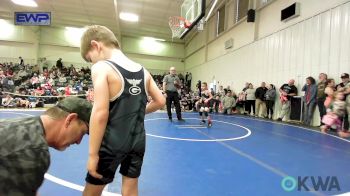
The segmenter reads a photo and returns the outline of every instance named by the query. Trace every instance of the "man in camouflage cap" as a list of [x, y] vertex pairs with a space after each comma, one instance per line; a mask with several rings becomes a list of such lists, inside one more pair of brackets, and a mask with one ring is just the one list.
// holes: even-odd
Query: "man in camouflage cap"
[[83, 136], [88, 133], [89, 122], [92, 106], [87, 100], [75, 97], [68, 97], [59, 102], [56, 106], [50, 108], [40, 116], [26, 118], [16, 119], [0, 120], [0, 195], [34, 196], [43, 181], [45, 173], [49, 167], [50, 161], [49, 146], [61, 151], [63, 151], [72, 144], [79, 144]]

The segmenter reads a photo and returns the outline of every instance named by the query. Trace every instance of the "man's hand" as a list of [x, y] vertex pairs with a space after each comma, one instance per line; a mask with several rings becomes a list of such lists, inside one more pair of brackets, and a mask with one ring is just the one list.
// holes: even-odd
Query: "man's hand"
[[100, 179], [104, 178], [103, 177], [101, 174], [97, 173], [97, 165], [99, 160], [99, 156], [97, 155], [89, 155], [87, 166], [87, 171], [88, 169], [89, 174], [95, 178]]

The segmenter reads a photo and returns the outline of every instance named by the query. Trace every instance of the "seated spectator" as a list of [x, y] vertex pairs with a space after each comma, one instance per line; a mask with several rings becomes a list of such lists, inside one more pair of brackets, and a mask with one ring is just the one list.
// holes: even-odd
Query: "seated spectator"
[[62, 83], [66, 83], [67, 81], [66, 77], [63, 75], [62, 74], [59, 78], [59, 81], [62, 85]]
[[243, 91], [239, 93], [236, 100], [236, 109], [237, 113], [241, 113], [245, 114], [245, 109], [246, 93]]
[[87, 99], [89, 102], [93, 102], [94, 98], [94, 92], [93, 88], [89, 88], [87, 92], [87, 96], [86, 94]]
[[44, 69], [42, 75], [43, 73], [44, 78], [47, 79], [48, 78], [50, 74], [48, 70], [49, 69]]
[[38, 85], [39, 83], [39, 76], [38, 78], [37, 73], [34, 73], [33, 77], [31, 79], [31, 83], [35, 89]]
[[4, 96], [2, 91], [3, 91], [0, 87], [0, 108], [2, 105], [3, 96]]
[[222, 112], [223, 114], [227, 114], [229, 115], [231, 114], [233, 109], [236, 105], [236, 101], [234, 97], [233, 98], [231, 90], [228, 90], [226, 96], [225, 95], [222, 99], [222, 105], [223, 109]]
[[46, 82], [46, 78], [42, 72], [39, 76], [39, 83], [44, 84]]
[[12, 92], [15, 87], [14, 81], [13, 81], [11, 77], [6, 77], [8, 78], [7, 85], [8, 83], [8, 87]]
[[35, 94], [40, 96], [44, 95], [44, 91], [40, 85], [39, 87], [37, 87], [36, 91], [35, 89]]
[[6, 77], [4, 73], [3, 69], [0, 68], [0, 80], [5, 77]]
[[9, 94], [8, 94], [6, 95], [5, 96], [5, 97], [2, 101], [2, 105], [5, 107], [14, 107], [16, 106], [16, 102], [14, 98]]
[[64, 91], [66, 96], [67, 96], [71, 95], [72, 91], [72, 89], [70, 85], [68, 85], [65, 87], [65, 91]]
[[216, 114], [217, 113], [218, 113], [220, 108], [221, 102], [220, 96], [219, 95], [215, 95], [213, 99], [211, 100], [211, 104], [209, 105], [212, 105], [211, 111], [210, 111], [211, 113], [213, 109], [214, 110]]
[[36, 64], [32, 67], [32, 71], [35, 73], [39, 73], [40, 72], [40, 68], [38, 64]]

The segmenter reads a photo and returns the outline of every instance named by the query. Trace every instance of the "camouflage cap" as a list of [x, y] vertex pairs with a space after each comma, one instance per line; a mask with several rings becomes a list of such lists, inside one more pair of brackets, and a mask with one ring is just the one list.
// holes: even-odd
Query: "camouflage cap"
[[55, 106], [69, 113], [77, 113], [79, 118], [80, 119], [85, 122], [88, 123], [89, 123], [92, 109], [92, 104], [85, 99], [80, 98], [76, 97], [66, 97]]

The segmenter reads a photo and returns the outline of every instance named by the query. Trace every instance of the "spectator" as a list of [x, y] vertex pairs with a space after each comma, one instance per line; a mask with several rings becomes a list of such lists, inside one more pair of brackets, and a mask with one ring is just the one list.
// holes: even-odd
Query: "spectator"
[[26, 79], [27, 79], [28, 74], [24, 67], [21, 67], [19, 73], [18, 71], [17, 76], [19, 76], [19, 79], [22, 81]]
[[303, 96], [304, 108], [304, 119], [303, 123], [307, 125], [311, 125], [311, 121], [313, 116], [314, 110], [316, 106], [317, 96], [317, 87], [315, 83], [316, 83], [314, 78], [310, 76], [311, 77], [306, 78], [306, 83], [301, 90], [305, 92], [304, 98]]
[[19, 63], [20, 66], [24, 66], [24, 61], [22, 57], [19, 57], [20, 62]]
[[333, 95], [336, 90], [335, 82], [334, 79], [327, 79], [325, 85], [326, 85], [325, 92], [326, 96], [327, 96], [325, 100], [324, 105], [326, 109], [329, 108], [330, 105], [333, 100]]
[[67, 82], [67, 79], [63, 74], [59, 76], [59, 82], [63, 84]]
[[187, 88], [190, 89], [191, 89], [191, 83], [192, 77], [192, 73], [189, 73], [187, 79]]
[[16, 101], [10, 94], [6, 94], [4, 99], [3, 100], [2, 105], [5, 107], [15, 107], [16, 105]]
[[223, 114], [227, 114], [226, 113], [229, 115], [231, 114], [233, 109], [236, 105], [236, 103], [235, 99], [232, 95], [232, 94], [231, 90], [229, 90], [226, 95], [222, 99], [223, 110]]
[[280, 121], [290, 112], [291, 102], [290, 102], [292, 97], [297, 95], [297, 89], [294, 84], [295, 83], [294, 79], [290, 79], [292, 80], [289, 80], [288, 84], [283, 84], [280, 88], [279, 90], [280, 94], [280, 98], [282, 106], [281, 109], [279, 117], [277, 120]]
[[[215, 98], [212, 99], [210, 105], [211, 106], [212, 106], [216, 114], [217, 113], [219, 112], [219, 110], [221, 104], [221, 100], [219, 95], [216, 95]], [[210, 112], [212, 112], [211, 110]]]
[[[246, 111], [248, 115], [253, 115], [253, 117], [256, 113], [255, 112], [255, 99], [256, 101], [255, 95], [255, 91], [256, 91], [251, 83], [250, 82], [248, 86], [249, 88], [245, 90], [246, 94]], [[252, 114], [250, 113], [253, 112]], [[252, 109], [253, 107], [253, 111]]]
[[327, 109], [327, 114], [323, 117], [322, 122], [325, 124], [321, 126], [321, 130], [324, 134], [325, 133], [329, 130], [328, 129], [334, 126], [338, 132], [341, 131], [342, 131], [342, 120], [345, 113], [346, 106], [345, 105], [344, 96], [343, 92], [340, 92], [338, 91], [334, 93], [334, 99], [331, 103], [329, 109]]
[[226, 95], [228, 93], [225, 93], [225, 91], [222, 85], [220, 85], [218, 90], [217, 93], [217, 95], [221, 98], [219, 99], [223, 99]]
[[[339, 84], [337, 89], [343, 91], [344, 95], [344, 100], [348, 100], [347, 99], [349, 96], [350, 90], [350, 85], [349, 74], [347, 73], [343, 73], [341, 76], [342, 82]], [[344, 130], [349, 130], [349, 120], [348, 122], [349, 115], [347, 111], [345, 111], [344, 119], [343, 122], [344, 122], [343, 127]]]
[[[346, 111], [348, 115], [348, 117], [346, 120], [346, 118], [343, 120], [347, 121], [345, 120], [349, 121], [347, 122], [350, 123], [350, 115], [349, 117], [350, 111], [350, 96], [348, 95], [346, 99]], [[345, 129], [337, 134], [340, 134], [338, 135], [344, 138], [349, 138], [350, 136], [350, 131], [349, 129], [347, 130]], [[348, 88], [346, 90], [348, 94], [350, 92], [350, 88]]]
[[4, 96], [2, 92], [3, 91], [0, 87], [0, 108], [2, 106], [2, 102], [3, 96]]
[[[265, 96], [266, 90], [267, 92], [266, 83], [264, 82], [262, 82], [260, 87], [257, 88], [255, 92], [256, 102], [256, 116], [265, 118], [266, 116], [266, 111]], [[261, 115], [260, 114], [261, 111]], [[261, 110], [260, 109], [261, 107]]]
[[242, 91], [244, 92], [249, 88], [249, 84], [251, 83], [247, 82], [246, 81], [245, 86]]
[[337, 85], [336, 88], [337, 90], [341, 90], [341, 88], [345, 88], [348, 84], [349, 86], [349, 80], [350, 82], [349, 78], [349, 74], [347, 73], [343, 73], [342, 75], [341, 73], [341, 78], [342, 82]]
[[39, 73], [40, 72], [40, 68], [38, 64], [36, 64], [32, 67], [32, 71], [35, 73]]
[[56, 63], [56, 67], [60, 70], [62, 70], [63, 67], [62, 58], [59, 58]]
[[31, 83], [34, 88], [36, 88], [39, 83], [39, 76], [38, 78], [37, 73], [34, 73], [33, 77], [31, 79]]
[[317, 103], [320, 115], [320, 120], [326, 113], [326, 109], [324, 105], [324, 103], [326, 99], [325, 89], [326, 89], [327, 74], [323, 73], [320, 73], [319, 76], [319, 81], [317, 85]]
[[267, 89], [268, 89], [265, 94], [265, 97], [267, 109], [267, 116], [269, 119], [273, 119], [273, 112], [274, 104], [276, 97], [276, 90], [274, 85], [273, 84], [269, 84], [268, 86], [267, 84]]

